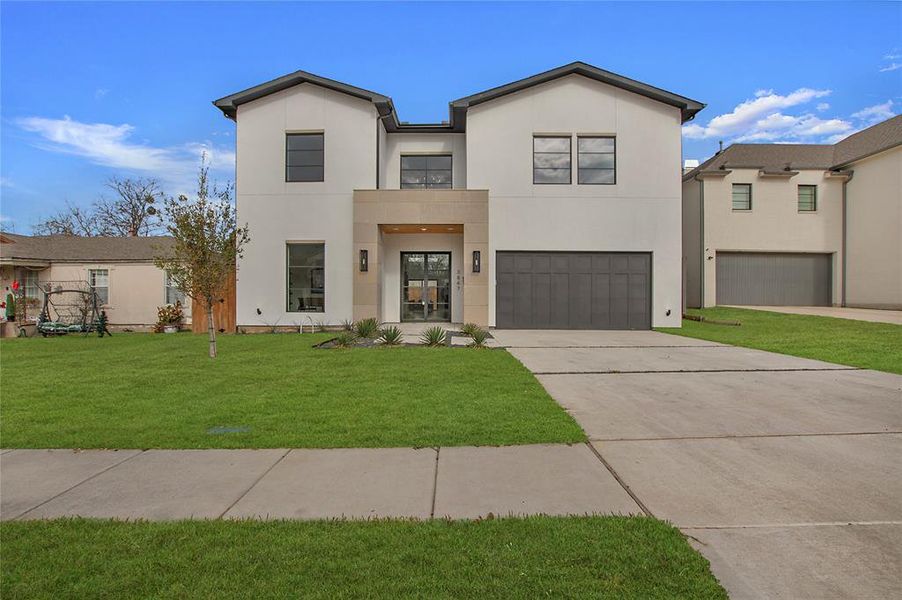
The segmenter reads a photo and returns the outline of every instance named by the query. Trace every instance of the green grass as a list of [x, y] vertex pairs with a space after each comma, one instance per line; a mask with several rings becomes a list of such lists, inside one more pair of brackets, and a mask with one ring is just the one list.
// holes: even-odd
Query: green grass
[[687, 313], [722, 320], [739, 320], [742, 326], [731, 326], [684, 320], [681, 328], [658, 328], [663, 332], [825, 361], [840, 364], [902, 374], [902, 326], [834, 318], [731, 308], [718, 307], [689, 311]]
[[[0, 444], [7, 448], [260, 448], [283, 447], [413, 447], [467, 445], [496, 445], [585, 441], [585, 435], [573, 419], [551, 399], [530, 372], [506, 351], [415, 347], [332, 350], [315, 349], [311, 346], [332, 336], [320, 334], [238, 335], [219, 337], [220, 356], [212, 362], [206, 355], [206, 337], [187, 334], [118, 334], [105, 339], [77, 336], [4, 340], [0, 345], [0, 379], [3, 383], [0, 410]], [[250, 428], [245, 432], [212, 435], [206, 432], [213, 427]]]
[[162, 523], [67, 520], [3, 523], [0, 528], [3, 552], [0, 592], [3, 598], [297, 598], [643, 598], [727, 599], [726, 594], [711, 574], [706, 560], [693, 550], [679, 532], [665, 523], [642, 517], [592, 517], [570, 518], [535, 517], [479, 521], [356, 521], [334, 522], [187, 521]]

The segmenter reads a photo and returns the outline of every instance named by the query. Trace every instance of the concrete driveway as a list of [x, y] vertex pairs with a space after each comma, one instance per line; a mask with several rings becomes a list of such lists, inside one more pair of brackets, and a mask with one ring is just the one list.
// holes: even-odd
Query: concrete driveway
[[676, 524], [712, 563], [713, 571], [734, 598], [887, 598], [897, 595], [902, 582], [902, 376], [893, 375], [652, 332], [591, 332], [495, 331], [495, 338], [533, 371], [552, 396], [581, 423], [599, 454], [631, 496], [650, 514]]

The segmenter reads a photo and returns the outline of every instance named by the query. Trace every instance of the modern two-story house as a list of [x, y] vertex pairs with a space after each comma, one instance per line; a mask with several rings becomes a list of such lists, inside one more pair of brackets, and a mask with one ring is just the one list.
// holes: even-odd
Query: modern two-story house
[[237, 284], [237, 324], [243, 328], [311, 323], [337, 324], [344, 320], [374, 317], [384, 322], [465, 321], [500, 328], [646, 329], [655, 326], [680, 326], [681, 305], [681, 126], [705, 106], [693, 100], [583, 63], [575, 63], [450, 102], [449, 120], [435, 125], [401, 122], [390, 97], [300, 71], [217, 100], [214, 104], [237, 123], [237, 204], [240, 221], [249, 225], [251, 240], [240, 263]]
[[824, 305], [895, 309], [902, 308], [902, 116], [897, 116], [852, 135], [833, 145], [787, 144], [733, 144], [683, 176], [683, 229], [686, 305], [690, 307], [721, 305]]

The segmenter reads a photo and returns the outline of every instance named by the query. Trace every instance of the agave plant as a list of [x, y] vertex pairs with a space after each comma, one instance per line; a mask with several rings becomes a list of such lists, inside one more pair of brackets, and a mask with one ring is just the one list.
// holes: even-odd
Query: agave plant
[[383, 346], [396, 346], [402, 343], [402, 331], [396, 326], [390, 326], [380, 330], [379, 340]]
[[489, 336], [489, 332], [484, 329], [478, 327], [471, 332], [472, 341], [469, 345], [469, 347], [474, 348], [486, 348], [486, 342]]
[[434, 326], [428, 328], [421, 333], [420, 339], [423, 344], [430, 347], [436, 347], [445, 345], [446, 333], [442, 327], [438, 326]]
[[356, 334], [352, 331], [342, 331], [334, 340], [335, 347], [342, 348], [347, 348], [351, 347], [355, 345], [358, 339]]
[[465, 323], [461, 328], [461, 333], [466, 336], [472, 337], [474, 332], [481, 329], [479, 326], [474, 323]]
[[373, 318], [367, 318], [356, 322], [354, 325], [354, 331], [359, 338], [370, 339], [376, 338], [379, 334], [379, 323], [377, 319]]
[[343, 331], [349, 332], [354, 330], [354, 322], [351, 320], [346, 319], [341, 322], [341, 327]]

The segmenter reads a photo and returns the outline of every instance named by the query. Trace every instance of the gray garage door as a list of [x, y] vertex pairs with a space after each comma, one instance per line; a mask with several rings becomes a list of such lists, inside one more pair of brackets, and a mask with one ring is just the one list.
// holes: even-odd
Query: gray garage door
[[716, 298], [719, 305], [829, 306], [832, 302], [832, 254], [768, 253], [718, 253], [716, 255]]
[[651, 324], [651, 255], [647, 253], [546, 252], [498, 252], [496, 264], [496, 327], [501, 328], [542, 329], [649, 329]]

